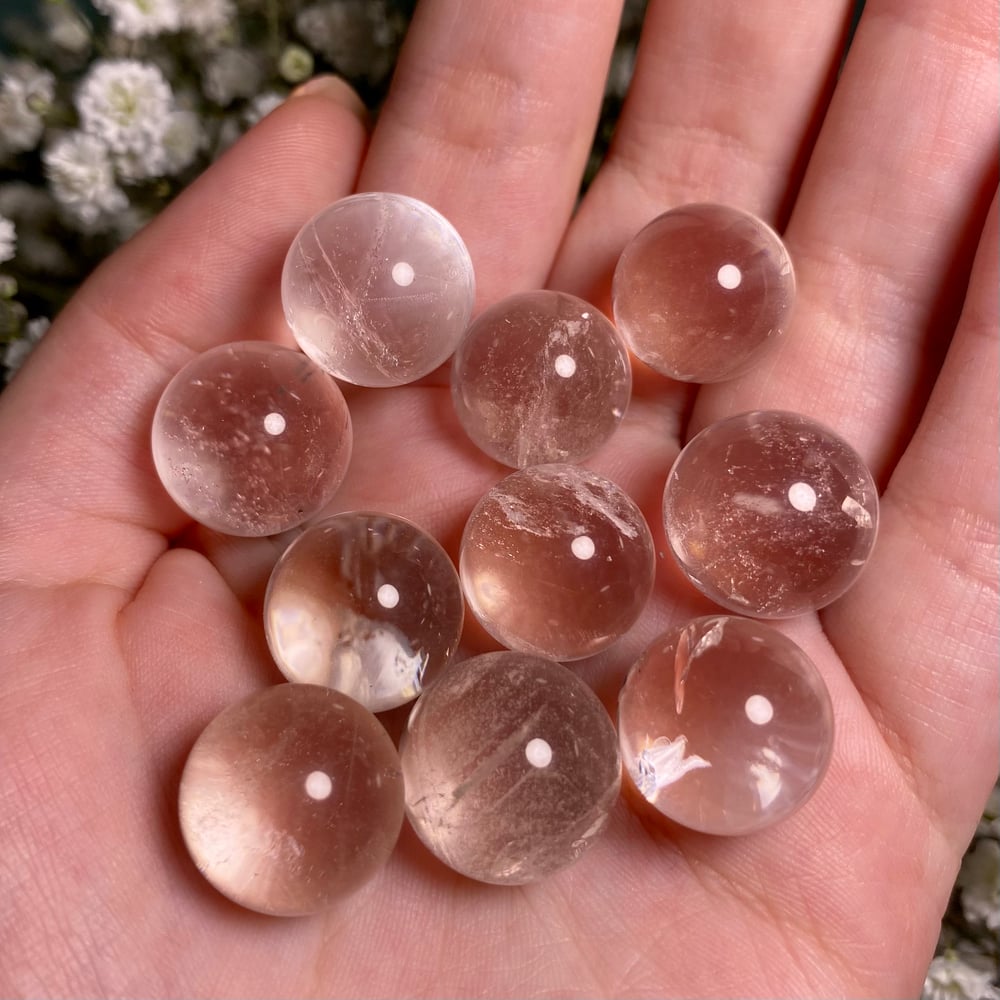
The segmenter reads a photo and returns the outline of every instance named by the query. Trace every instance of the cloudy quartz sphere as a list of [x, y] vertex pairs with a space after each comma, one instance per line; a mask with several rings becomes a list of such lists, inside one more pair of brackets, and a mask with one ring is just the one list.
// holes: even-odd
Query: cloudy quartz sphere
[[834, 730], [830, 696], [814, 664], [797, 645], [769, 625], [743, 618], [717, 616], [700, 618], [655, 639], [631, 669], [619, 698], [619, 738], [625, 772], [635, 789], [660, 812], [679, 824], [710, 834], [732, 835], [752, 833], [785, 818], [806, 802], [824, 776], [831, 754]]
[[860, 456], [835, 433], [808, 417], [784, 411], [755, 411], [719, 421], [697, 434], [680, 453], [668, 477], [662, 507], [669, 547], [686, 575], [704, 594], [728, 610], [761, 618], [789, 617], [823, 607], [844, 593], [862, 572], [876, 540], [879, 496], [871, 475]]
[[309, 527], [286, 551], [273, 569], [265, 599], [264, 621], [268, 644], [281, 671], [289, 680], [327, 685], [350, 695], [375, 713], [412, 701], [457, 649], [463, 622], [463, 601], [457, 572], [447, 554], [433, 538], [409, 521], [386, 514], [349, 511], [326, 518]]
[[398, 752], [377, 719], [356, 702], [340, 693], [317, 685], [283, 684], [265, 689], [226, 709], [209, 724], [192, 748], [181, 778], [179, 809], [182, 835], [199, 870], [220, 892], [244, 907], [272, 915], [291, 916], [313, 913], [362, 886], [386, 862], [398, 838], [403, 816], [403, 785]]
[[422, 840], [441, 861], [473, 879], [496, 884], [523, 884], [541, 879], [575, 862], [603, 829], [620, 790], [621, 766], [614, 726], [602, 704], [586, 684], [565, 667], [550, 660], [514, 652], [498, 652], [450, 665], [422, 696], [411, 714], [401, 749], [408, 819]]
[[470, 318], [474, 297], [474, 273], [468, 251], [454, 227], [436, 210], [415, 199], [387, 192], [356, 195], [337, 201], [312, 218], [295, 237], [284, 263], [281, 293], [286, 319], [302, 349], [330, 374], [354, 384], [380, 387], [409, 383], [433, 371], [452, 354]]
[[575, 462], [586, 458], [610, 437], [624, 416], [631, 390], [631, 372], [627, 352], [614, 326], [601, 312], [583, 300], [561, 292], [541, 290], [512, 295], [483, 312], [473, 323], [458, 346], [452, 368], [452, 393], [459, 420], [475, 444], [497, 461], [516, 467], [557, 462]]
[[795, 294], [795, 280], [791, 260], [779, 236], [765, 222], [748, 213], [719, 204], [689, 204], [664, 213], [643, 228], [626, 247], [615, 270], [612, 293], [615, 322], [637, 357], [659, 373], [683, 381], [706, 383], [729, 379], [749, 369], [787, 328]]
[[625, 633], [638, 618], [651, 593], [654, 571], [654, 550], [650, 531], [637, 505], [614, 483], [579, 467], [558, 464], [531, 467], [508, 475], [481, 499], [469, 517], [461, 543], [459, 571], [469, 608], [487, 631], [507, 647], [560, 660], [580, 659], [600, 652]]
[[264, 342], [237, 342], [216, 347], [196, 357], [169, 382], [154, 413], [152, 439], [154, 465], [170, 497], [190, 516], [213, 530], [240, 536], [264, 536], [293, 528], [321, 510], [332, 498], [345, 476], [351, 455], [352, 429], [346, 402], [336, 383], [300, 352]]

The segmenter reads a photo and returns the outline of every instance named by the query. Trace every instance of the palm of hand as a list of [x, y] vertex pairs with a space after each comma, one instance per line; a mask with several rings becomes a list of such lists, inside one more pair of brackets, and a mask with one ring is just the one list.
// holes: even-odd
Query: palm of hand
[[[306, 95], [278, 110], [92, 281], [68, 308], [32, 363], [0, 401], [0, 570], [5, 650], [0, 729], [4, 734], [0, 878], [8, 990], [33, 993], [537, 995], [541, 993], [727, 995], [903, 994], [919, 981], [961, 850], [992, 777], [988, 725], [995, 717], [996, 681], [989, 663], [995, 605], [995, 510], [967, 469], [995, 462], [995, 446], [963, 431], [989, 403], [997, 361], [988, 340], [995, 238], [985, 241], [962, 316], [923, 276], [934, 268], [962, 281], [993, 178], [983, 107], [963, 107], [953, 132], [979, 130], [950, 169], [965, 172], [945, 189], [930, 176], [896, 199], [838, 147], [849, 133], [843, 107], [871, 82], [881, 23], [870, 10], [871, 29], [853, 55], [794, 211], [788, 240], [800, 260], [802, 319], [774, 359], [741, 380], [693, 396], [641, 375], [626, 425], [592, 464], [630, 491], [655, 526], [661, 482], [683, 436], [717, 416], [760, 405], [804, 410], [837, 427], [868, 456], [886, 486], [882, 540], [859, 586], [833, 608], [791, 626], [828, 680], [839, 732], [831, 772], [808, 807], [783, 825], [751, 838], [724, 840], [659, 830], [619, 807], [609, 832], [577, 866], [540, 885], [496, 890], [449, 874], [406, 832], [389, 867], [359, 895], [316, 920], [276, 921], [242, 912], [211, 892], [186, 859], [175, 822], [176, 784], [185, 753], [210, 716], [245, 692], [274, 681], [255, 608], [278, 543], [233, 541], [191, 531], [154, 481], [147, 428], [159, 390], [193, 351], [227, 340], [283, 334], [276, 290], [282, 256], [299, 225], [324, 203], [350, 191], [363, 151], [362, 125], [341, 105]], [[652, 160], [628, 165], [650, 114], [657, 36], [646, 46], [618, 149], [564, 233], [598, 89], [587, 74], [605, 53], [615, 15], [593, 2], [590, 22], [564, 12], [582, 68], [557, 53], [539, 70], [537, 52], [516, 53], [485, 24], [451, 22], [447, 0], [433, 0], [415, 24], [398, 82], [363, 165], [359, 185], [424, 196], [451, 217], [472, 247], [484, 301], [543, 281], [597, 299], [623, 239], [668, 203], [714, 196], [771, 213], [794, 190], [795, 148], [744, 180], [720, 182], [726, 152], [707, 153], [672, 105], [655, 112], [687, 169], [663, 178]], [[464, 514], [501, 472], [460, 437], [441, 384], [351, 394], [356, 456], [336, 507], [378, 507], [415, 518], [454, 550]], [[609, 704], [631, 655], [662, 626], [704, 608], [662, 561], [656, 599], [631, 637], [582, 671]], [[844, 231], [834, 253], [821, 239], [820, 206], [836, 203], [894, 213], [902, 289], [872, 276], [892, 250], [870, 219]], [[933, 349], [943, 318], [956, 334], [920, 426], [927, 385], [914, 347]], [[646, 31], [666, 39], [696, 18], [662, 7]], [[878, 332], [845, 349], [830, 336], [873, 314]], [[505, 30], [530, 50], [527, 5], [511, 4]], [[444, 45], [480, 62], [430, 72]], [[905, 167], [882, 140], [883, 172]], [[876, 144], [878, 122], [850, 126]]]

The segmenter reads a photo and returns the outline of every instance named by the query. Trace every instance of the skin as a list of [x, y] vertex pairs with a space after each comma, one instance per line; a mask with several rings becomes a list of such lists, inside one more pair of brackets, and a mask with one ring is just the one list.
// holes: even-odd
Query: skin
[[[370, 139], [356, 99], [339, 80], [308, 87], [267, 118], [93, 276], [0, 400], [0, 993], [8, 995], [290, 996], [345, 995], [901, 996], [918, 994], [959, 862], [997, 771], [997, 275], [995, 10], [987, 0], [870, 0], [841, 76], [836, 76], [850, 5], [832, 0], [695, 3], [652, 0], [630, 96], [609, 159], [573, 214], [619, 11], [611, 0], [497, 1], [421, 0], [388, 102]], [[299, 227], [325, 204], [354, 190], [394, 190], [426, 199], [453, 220], [473, 253], [481, 308], [505, 294], [546, 284], [590, 298], [605, 309], [613, 261], [632, 234], [658, 213], [683, 201], [718, 200], [753, 209], [785, 231], [800, 282], [795, 324], [778, 351], [742, 379], [697, 391], [637, 370], [635, 401], [618, 437], [588, 464], [627, 488], [655, 526], [662, 483], [680, 444], [705, 424], [759, 406], [800, 410], [839, 430], [871, 464], [884, 495], [876, 554], [855, 588], [831, 607], [783, 626], [812, 656], [831, 689], [838, 729], [831, 769], [815, 797], [789, 821], [749, 838], [712, 838], [662, 826], [620, 804], [607, 833], [577, 865], [541, 884], [509, 889], [477, 885], [441, 867], [406, 830], [389, 865], [350, 901], [314, 918], [280, 921], [239, 910], [204, 883], [185, 854], [175, 818], [180, 767], [197, 734], [223, 706], [280, 678], [268, 657], [258, 616], [261, 584], [286, 539], [242, 542], [193, 529], [156, 482], [147, 439], [154, 405], [167, 380], [196, 352], [236, 338], [287, 340], [277, 292], [282, 257]], [[336, 507], [376, 507], [416, 519], [455, 551], [462, 524], [475, 499], [504, 473], [461, 438], [442, 377], [394, 391], [349, 391], [356, 432], [354, 461]], [[653, 602], [633, 632], [607, 655], [578, 667], [610, 705], [635, 652], [666, 626], [709, 608], [662, 558]], [[487, 646], [470, 628], [467, 652]]]

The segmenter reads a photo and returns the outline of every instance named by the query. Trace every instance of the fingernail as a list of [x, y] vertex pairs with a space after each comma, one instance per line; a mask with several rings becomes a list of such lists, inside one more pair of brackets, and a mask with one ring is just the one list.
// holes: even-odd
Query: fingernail
[[353, 112], [361, 119], [367, 119], [367, 109], [354, 89], [341, 77], [331, 74], [322, 74], [314, 77], [294, 89], [289, 95], [290, 99], [309, 96], [321, 96], [335, 101]]

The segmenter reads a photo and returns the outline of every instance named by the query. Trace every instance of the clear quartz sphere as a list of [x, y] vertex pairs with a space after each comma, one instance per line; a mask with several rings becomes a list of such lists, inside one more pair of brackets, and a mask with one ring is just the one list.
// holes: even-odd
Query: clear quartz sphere
[[333, 203], [304, 225], [291, 245], [284, 264], [281, 292], [286, 319], [303, 351], [330, 374], [356, 385], [381, 387], [410, 383], [434, 370], [451, 356], [470, 319], [475, 293], [473, 267], [466, 246], [453, 226], [437, 210], [413, 198], [391, 193], [369, 193], [350, 196]]
[[292, 681], [322, 684], [346, 693], [375, 713], [412, 701], [454, 654], [461, 634], [464, 612], [460, 581], [453, 564], [441, 546], [423, 530], [401, 517], [371, 512], [343, 512], [312, 525], [292, 543], [273, 568], [264, 605], [265, 632], [273, 656], [285, 677]]
[[219, 346], [194, 358], [169, 382], [155, 410], [152, 433], [153, 460], [158, 474], [170, 497], [193, 519], [217, 531], [240, 536], [272, 535], [293, 528], [317, 513], [330, 501], [346, 475], [352, 448], [352, 427], [347, 405], [337, 384], [299, 351], [264, 342], [238, 342]]
[[647, 524], [637, 505], [613, 482], [576, 466], [556, 464], [532, 467], [510, 474], [486, 493], [470, 514], [461, 542], [459, 570], [469, 609], [492, 636], [509, 648], [565, 661], [586, 658], [608, 647], [631, 627], [643, 610], [651, 592], [655, 570], [653, 541]]
[[575, 862], [605, 826], [620, 791], [621, 766], [615, 730], [608, 713], [589, 687], [570, 670], [550, 660], [515, 652], [497, 652], [451, 664], [425, 692], [412, 710], [401, 748], [408, 818], [421, 839], [442, 862], [473, 879], [494, 884], [523, 884], [544, 878]]
[[182, 834], [197, 868], [216, 889], [241, 906], [271, 915], [290, 916], [312, 914], [361, 887], [388, 860], [400, 832], [405, 807], [400, 759], [392, 741], [376, 718], [348, 696], [317, 685], [283, 684], [265, 689], [227, 708], [206, 727], [189, 754], [181, 779], [179, 809]]
[[830, 695], [814, 664], [796, 644], [774, 628], [754, 620], [725, 616], [700, 617], [655, 639], [630, 670], [619, 698], [619, 737], [624, 769], [633, 787], [664, 816], [690, 829], [717, 835], [742, 835], [761, 830], [789, 816], [809, 799], [824, 775], [832, 753], [834, 726]]
[[806, 416], [784, 411], [756, 411], [724, 419], [704, 429], [686, 445], [669, 473], [663, 500], [663, 516], [669, 547], [685, 574], [708, 597], [729, 611], [764, 618], [789, 617], [821, 608], [843, 594], [859, 576], [871, 553], [876, 539], [879, 510], [877, 488], [866, 465], [853, 448], [831, 430]]
[[744, 211], [717, 204], [691, 204], [675, 208], [657, 217], [638, 233], [623, 251], [614, 274], [612, 297], [616, 324], [637, 357], [661, 374], [681, 381], [708, 383], [729, 379], [750, 369], [787, 328], [795, 296], [795, 279], [791, 259], [779, 235], [760, 219]]
[[557, 291], [537, 290], [509, 296], [482, 313], [471, 325], [457, 348], [452, 368], [452, 394], [459, 420], [474, 443], [495, 460], [514, 467], [560, 462], [577, 462], [589, 456], [612, 435], [626, 411], [631, 391], [631, 371], [626, 347], [611, 322], [597, 308], [574, 296]]

